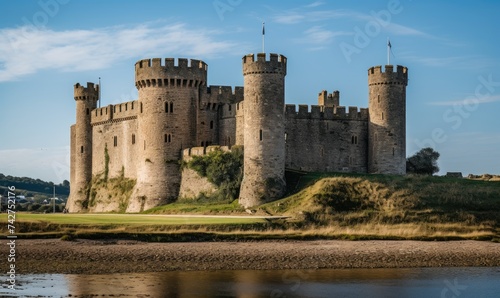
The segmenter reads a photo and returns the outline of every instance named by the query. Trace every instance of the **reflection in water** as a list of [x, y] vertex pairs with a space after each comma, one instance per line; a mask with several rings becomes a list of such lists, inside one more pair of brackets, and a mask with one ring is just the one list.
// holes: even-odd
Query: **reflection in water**
[[[272, 297], [419, 297], [500, 297], [500, 268], [419, 268], [415, 269], [360, 269], [338, 270], [281, 270], [259, 271], [210, 271], [143, 273], [96, 275], [31, 275], [19, 276], [17, 296], [62, 297], [72, 296], [83, 297], [95, 296], [106, 297], [112, 296], [117, 297], [230, 297], [249, 298]], [[14, 295], [5, 288], [0, 288], [0, 296]]]

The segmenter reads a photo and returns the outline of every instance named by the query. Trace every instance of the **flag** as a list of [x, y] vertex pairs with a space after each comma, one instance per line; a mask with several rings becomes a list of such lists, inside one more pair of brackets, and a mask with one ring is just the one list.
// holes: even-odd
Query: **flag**
[[390, 42], [390, 40], [388, 40], [388, 47], [391, 48], [392, 48], [392, 46]]
[[265, 35], [265, 24], [263, 21], [262, 30], [262, 35]]

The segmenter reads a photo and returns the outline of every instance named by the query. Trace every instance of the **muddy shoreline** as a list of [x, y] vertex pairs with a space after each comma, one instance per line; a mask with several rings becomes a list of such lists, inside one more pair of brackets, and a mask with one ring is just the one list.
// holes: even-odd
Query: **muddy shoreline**
[[[367, 268], [456, 267], [500, 266], [500, 243], [473, 241], [426, 242], [422, 241], [349, 241], [329, 240], [307, 241], [264, 241], [242, 242], [153, 243], [125, 240], [108, 240], [104, 241], [88, 240], [62, 241], [58, 239], [32, 240], [16, 240], [16, 267], [18, 274], [43, 273], [78, 274], [94, 274], [202, 270], [240, 270], [251, 269], [255, 270], [274, 269]], [[8, 256], [8, 245], [1, 245], [0, 255]], [[2, 262], [4, 267], [9, 265]]]

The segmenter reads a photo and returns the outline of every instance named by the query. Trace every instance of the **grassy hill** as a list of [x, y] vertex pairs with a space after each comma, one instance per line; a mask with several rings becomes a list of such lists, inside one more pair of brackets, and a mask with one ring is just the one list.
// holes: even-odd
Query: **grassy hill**
[[298, 227], [319, 228], [330, 234], [348, 234], [408, 237], [447, 237], [462, 236], [474, 238], [489, 237], [499, 237], [500, 219], [500, 182], [494, 182], [442, 177], [333, 174], [308, 174], [299, 181], [298, 192], [284, 199], [263, 205], [258, 208], [270, 214], [282, 214], [292, 216]]
[[0, 173], [0, 194], [3, 194], [3, 190], [7, 189], [8, 186], [15, 186], [16, 190], [16, 194], [28, 196], [32, 196], [36, 194], [43, 194], [52, 196], [53, 192], [53, 186], [56, 186], [56, 191], [59, 196], [69, 196], [69, 182], [67, 182], [56, 185], [53, 182], [47, 182], [39, 179], [35, 179], [27, 177], [18, 177], [7, 175]]
[[[187, 219], [181, 226], [150, 223], [144, 226], [131, 228], [126, 215], [119, 221], [111, 221], [104, 227], [97, 224], [92, 225], [92, 214], [86, 221], [84, 227], [73, 217], [78, 215], [67, 214], [69, 223], [51, 221], [50, 216], [40, 219], [36, 217], [26, 217], [26, 222], [22, 224], [22, 215], [19, 228], [32, 236], [35, 231], [68, 233], [90, 237], [112, 237], [119, 231], [121, 237], [126, 237], [128, 232], [133, 237], [146, 234], [155, 239], [172, 239], [166, 236], [175, 233], [181, 235], [186, 233], [202, 239], [268, 239], [366, 239], [404, 239], [427, 240], [470, 239], [500, 241], [500, 182], [440, 177], [416, 176], [394, 176], [386, 175], [314, 173], [306, 174], [295, 173], [289, 181], [290, 194], [285, 198], [252, 209], [253, 214], [262, 215], [289, 215], [290, 219], [267, 222], [244, 224], [193, 225]], [[182, 201], [148, 210], [145, 214], [213, 214], [249, 215], [249, 210], [245, 210], [235, 201], [227, 203], [201, 201]], [[78, 230], [86, 230], [82, 235]]]

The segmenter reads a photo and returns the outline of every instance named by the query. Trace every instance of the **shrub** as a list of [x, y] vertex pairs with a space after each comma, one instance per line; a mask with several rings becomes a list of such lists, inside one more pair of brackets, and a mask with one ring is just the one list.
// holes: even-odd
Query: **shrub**
[[240, 186], [243, 176], [243, 148], [235, 146], [230, 152], [225, 152], [219, 149], [213, 151], [203, 156], [193, 156], [192, 160], [186, 163], [187, 167], [195, 171], [202, 177], [206, 177], [208, 181], [217, 186], [218, 191], [210, 196], [210, 200], [225, 201], [231, 201], [238, 198]]

